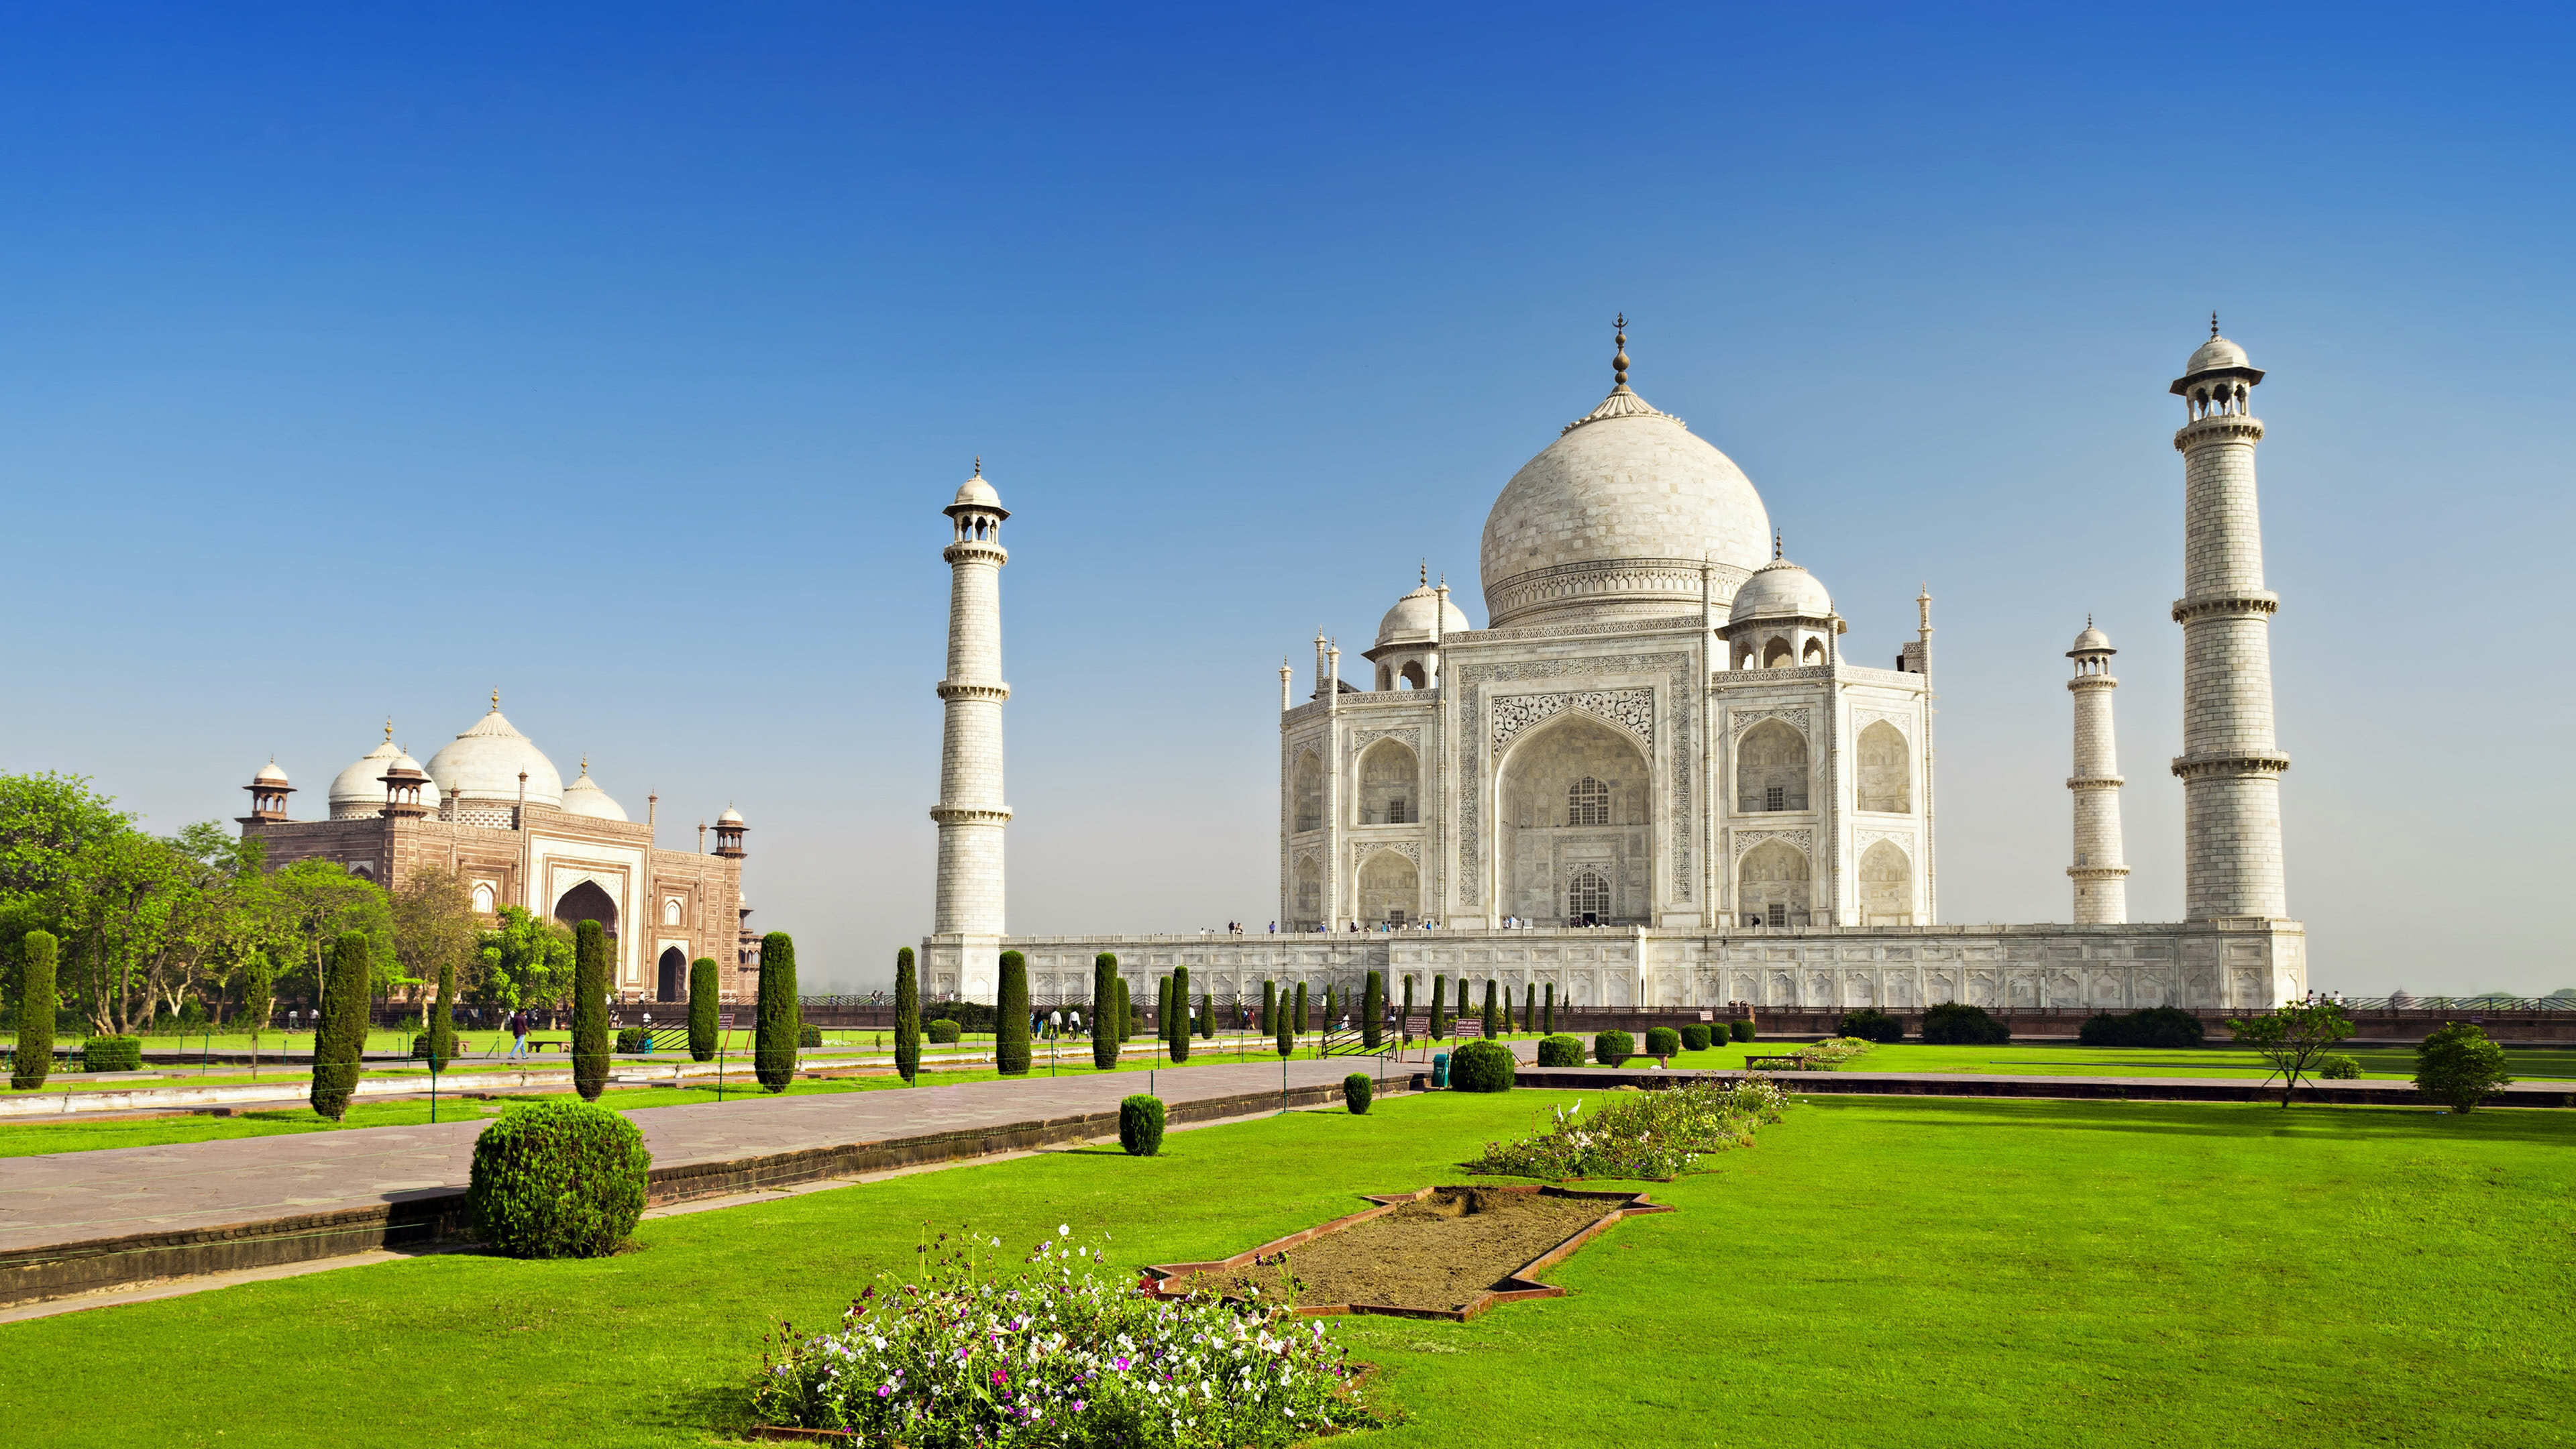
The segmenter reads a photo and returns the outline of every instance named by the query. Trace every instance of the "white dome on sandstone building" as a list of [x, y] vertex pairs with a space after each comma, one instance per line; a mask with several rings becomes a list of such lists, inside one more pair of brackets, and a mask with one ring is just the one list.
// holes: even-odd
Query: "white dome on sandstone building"
[[562, 808], [567, 814], [623, 822], [630, 819], [621, 806], [587, 774], [587, 758], [582, 761], [579, 776], [563, 789]]
[[1662, 617], [1690, 611], [1700, 603], [1702, 560], [1713, 566], [1712, 590], [1721, 604], [1769, 557], [1772, 527], [1756, 488], [1730, 458], [1627, 388], [1623, 331], [1613, 390], [1603, 402], [1518, 471], [1493, 505], [1482, 538], [1481, 570], [1490, 628], [1540, 620], [1570, 622]]
[[[391, 726], [388, 722], [385, 740], [340, 772], [331, 783], [327, 797], [330, 819], [370, 818], [381, 814], [387, 801], [387, 788], [382, 777], [397, 766], [420, 770], [419, 764], [391, 740]], [[434, 783], [421, 786], [421, 805], [435, 811], [441, 797]]]
[[514, 728], [499, 711], [496, 695], [489, 713], [431, 757], [425, 769], [441, 791], [462, 801], [480, 801], [498, 805], [515, 805], [519, 798], [519, 772], [526, 771], [526, 803], [537, 806], [562, 807], [565, 789], [557, 768], [529, 739]]

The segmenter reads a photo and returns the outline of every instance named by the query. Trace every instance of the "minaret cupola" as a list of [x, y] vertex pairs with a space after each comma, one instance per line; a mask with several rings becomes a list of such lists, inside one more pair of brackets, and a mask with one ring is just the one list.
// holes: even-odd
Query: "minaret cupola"
[[288, 821], [287, 796], [295, 792], [288, 776], [273, 758], [256, 773], [252, 782], [244, 787], [252, 796], [251, 814], [237, 819], [247, 830], [262, 825]]

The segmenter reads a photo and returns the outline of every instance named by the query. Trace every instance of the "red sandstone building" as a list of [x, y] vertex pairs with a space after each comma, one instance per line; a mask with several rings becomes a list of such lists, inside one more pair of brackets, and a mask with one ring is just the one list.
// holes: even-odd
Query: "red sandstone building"
[[327, 820], [295, 821], [288, 817], [289, 778], [272, 760], [248, 786], [253, 808], [239, 823], [266, 843], [271, 868], [307, 858], [326, 858], [391, 889], [422, 867], [449, 868], [465, 878], [476, 910], [492, 918], [506, 904], [568, 923], [598, 919], [611, 938], [613, 982], [620, 1001], [685, 1001], [690, 963], [702, 956], [718, 960], [723, 1000], [757, 997], [757, 942], [740, 886], [746, 825], [729, 807], [714, 825], [714, 851], [706, 851], [703, 824], [697, 852], [659, 848], [654, 841], [657, 797], [649, 797], [647, 821], [637, 824], [586, 772], [567, 786], [550, 760], [500, 714], [496, 692], [490, 713], [422, 764], [387, 740], [341, 772], [329, 789]]

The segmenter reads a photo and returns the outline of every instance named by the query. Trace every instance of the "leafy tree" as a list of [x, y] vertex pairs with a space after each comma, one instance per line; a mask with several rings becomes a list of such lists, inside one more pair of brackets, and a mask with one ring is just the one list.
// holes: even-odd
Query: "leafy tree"
[[1119, 1041], [1116, 1024], [1119, 984], [1117, 973], [1117, 957], [1104, 951], [1096, 956], [1092, 994], [1092, 1053], [1096, 1070], [1108, 1071], [1118, 1065]]
[[371, 997], [369, 979], [374, 953], [373, 941], [362, 931], [347, 931], [333, 944], [314, 1044], [310, 1097], [315, 1112], [333, 1121], [341, 1120], [356, 1085], [367, 1032]]
[[1364, 1048], [1374, 1051], [1383, 1045], [1383, 1018], [1385, 1014], [1385, 992], [1382, 972], [1373, 970], [1366, 974], [1362, 1005]]
[[1188, 968], [1176, 967], [1172, 975], [1171, 1014], [1166, 1018], [1169, 1028], [1168, 1042], [1172, 1060], [1175, 1065], [1186, 1062], [1190, 1049], [1189, 1007], [1190, 1003]]
[[581, 920], [576, 928], [571, 1051], [575, 1088], [585, 1101], [596, 1101], [604, 1089], [610, 1063], [606, 998], [610, 989], [609, 951], [604, 928], [598, 920]]
[[756, 1079], [770, 1093], [782, 1092], [793, 1079], [802, 1032], [793, 941], [786, 932], [773, 932], [764, 936], [761, 946], [754, 1062]]
[[575, 963], [573, 935], [562, 923], [539, 918], [519, 906], [502, 905], [497, 913], [499, 923], [481, 934], [477, 953], [480, 993], [487, 1003], [504, 1011], [551, 1008], [561, 1003], [570, 986]]
[[2311, 1073], [2319, 1058], [2352, 1034], [2352, 1025], [2339, 1005], [2327, 1000], [2285, 1004], [2265, 1016], [2226, 1022], [2237, 1043], [2254, 1049], [2284, 1080], [2283, 1109], [2288, 1107], [2300, 1076]]
[[2470, 1112], [2494, 1089], [2515, 1080], [2505, 1073], [2504, 1051], [2476, 1024], [2452, 1022], [2434, 1031], [2416, 1048], [2417, 1068], [2413, 1081], [2418, 1091], [2458, 1112]]
[[[459, 873], [435, 865], [418, 868], [404, 879], [391, 898], [396, 956], [405, 977], [416, 982], [459, 980], [470, 990], [469, 974], [479, 962], [482, 930], [472, 904], [470, 883]], [[443, 990], [442, 999], [453, 1001]]]
[[1158, 977], [1158, 990], [1155, 1025], [1159, 1038], [1168, 1044], [1170, 1036], [1170, 1021], [1172, 1009], [1172, 980], [1168, 973]]
[[921, 1024], [918, 970], [913, 947], [899, 947], [896, 960], [896, 1009], [895, 1062], [899, 1076], [909, 1085], [916, 1082], [920, 1062]]
[[1276, 1053], [1283, 1058], [1291, 1056], [1295, 1048], [1296, 1033], [1289, 1014], [1291, 994], [1283, 989], [1281, 993], [1280, 1008], [1274, 1019]]
[[1031, 1058], [1031, 1000], [1024, 954], [1017, 951], [1000, 952], [996, 1016], [996, 1073], [1003, 1076], [1025, 1075], [1029, 1071]]
[[[316, 858], [296, 861], [267, 874], [263, 891], [268, 939], [277, 946], [282, 975], [309, 972], [318, 996], [327, 998], [327, 981], [323, 966], [324, 949], [349, 931], [363, 932], [370, 940], [368, 982], [371, 991], [390, 986], [397, 972], [392, 946], [395, 936], [389, 896], [372, 882], [349, 873], [336, 862]], [[569, 939], [565, 964], [569, 967]]]
[[266, 952], [254, 952], [239, 974], [239, 1022], [247, 1026], [252, 1048], [251, 1075], [256, 1079], [260, 1038], [268, 1025], [275, 1008], [275, 967]]
[[[1414, 1013], [1414, 978], [1409, 972], [1403, 978], [1401, 1021], [1409, 1022]], [[1409, 1027], [1405, 1027], [1407, 1037], [1409, 1041]]]
[[58, 941], [51, 933], [40, 929], [27, 931], [18, 942], [18, 1026], [11, 1081], [12, 1090], [24, 1091], [40, 1088], [50, 1073], [57, 1006], [56, 981]]
[[700, 957], [692, 963], [689, 980], [688, 1017], [688, 1044], [692, 1060], [698, 1062], [714, 1060], [719, 1048], [720, 1014], [720, 967], [713, 957]]

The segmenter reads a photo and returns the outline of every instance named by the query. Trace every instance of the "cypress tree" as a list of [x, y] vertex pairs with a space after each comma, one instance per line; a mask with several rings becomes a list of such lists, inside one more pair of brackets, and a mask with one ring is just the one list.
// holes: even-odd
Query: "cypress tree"
[[1115, 980], [1116, 1002], [1117, 1038], [1122, 1045], [1131, 1040], [1133, 1035], [1134, 1015], [1130, 989], [1124, 976], [1120, 975]]
[[1431, 1005], [1429, 1015], [1429, 1030], [1432, 1040], [1444, 1040], [1447, 1034], [1446, 993], [1447, 979], [1444, 975], [1435, 975], [1433, 979]]
[[895, 1006], [895, 1064], [899, 1075], [909, 1086], [917, 1081], [920, 1058], [921, 1019], [918, 969], [913, 948], [906, 946], [897, 951], [896, 965]]
[[1190, 1048], [1190, 1005], [1188, 969], [1184, 966], [1175, 968], [1172, 977], [1170, 1030], [1168, 1038], [1172, 1062], [1177, 1065], [1186, 1061]]
[[1026, 1075], [1031, 1061], [1031, 1006], [1025, 958], [1019, 951], [1002, 951], [999, 960], [999, 985], [996, 1010], [996, 1072], [1003, 1076]]
[[1303, 1034], [1309, 1021], [1308, 1008], [1308, 992], [1306, 983], [1301, 981], [1296, 984], [1291, 1025], [1292, 1039]]
[[1537, 984], [1533, 982], [1527, 985], [1521, 1015], [1520, 1030], [1526, 1033], [1535, 1030], [1538, 1019], [1537, 1008]]
[[1383, 1031], [1382, 1020], [1385, 1014], [1385, 992], [1382, 972], [1373, 970], [1367, 974], [1362, 1003], [1363, 1029], [1363, 1045], [1372, 1052], [1383, 1045]]
[[1101, 953], [1096, 956], [1092, 995], [1093, 1017], [1091, 1024], [1092, 1052], [1096, 1070], [1109, 1071], [1118, 1064], [1119, 1042], [1116, 1025], [1118, 985], [1115, 954]]
[[1264, 980], [1259, 1025], [1263, 1035], [1275, 1035], [1276, 1027], [1277, 988], [1274, 980]]
[[1212, 1039], [1215, 1031], [1215, 1022], [1212, 993], [1203, 992], [1201, 997], [1200, 1036], [1204, 1039]]
[[585, 1101], [595, 1101], [604, 1089], [610, 1060], [605, 998], [609, 988], [610, 972], [604, 927], [597, 920], [584, 920], [576, 928], [571, 1056], [576, 1090]]
[[437, 998], [433, 1006], [428, 1027], [430, 1069], [433, 1073], [445, 1071], [455, 1054], [455, 1039], [452, 1008], [455, 979], [455, 968], [453, 962], [444, 962], [439, 966]]
[[763, 937], [761, 948], [754, 1056], [755, 1075], [762, 1086], [771, 1093], [782, 1091], [793, 1080], [801, 1031], [793, 941], [787, 933], [773, 932]]
[[1168, 1044], [1172, 993], [1171, 977], [1166, 973], [1158, 978], [1157, 989], [1157, 1002], [1154, 1024], [1158, 1039]]
[[1485, 990], [1482, 1014], [1482, 1033], [1485, 1038], [1491, 1039], [1499, 1035], [1498, 982], [1489, 978]]
[[1556, 984], [1552, 982], [1546, 984], [1541, 1031], [1545, 1034], [1554, 1034], [1556, 1030]]
[[1283, 990], [1279, 996], [1279, 1008], [1274, 1017], [1274, 1033], [1277, 1053], [1283, 1058], [1290, 1056], [1294, 1049], [1294, 1036], [1288, 1013], [1290, 1002], [1289, 993]]
[[690, 969], [688, 1011], [688, 1048], [693, 1061], [702, 1062], [714, 1059], [719, 1048], [720, 1004], [719, 965], [713, 957], [700, 957], [693, 962]]
[[22, 1091], [40, 1088], [49, 1075], [53, 1050], [55, 1016], [58, 1008], [57, 985], [58, 940], [51, 932], [32, 930], [20, 942], [17, 1045], [13, 1060], [11, 1088]]
[[1403, 979], [1403, 999], [1400, 1028], [1407, 1033], [1406, 1038], [1409, 1041], [1409, 1027], [1401, 1024], [1409, 1021], [1414, 1014], [1414, 978], [1409, 972]]
[[341, 1120], [354, 1090], [368, 1027], [370, 938], [364, 932], [345, 932], [334, 942], [327, 968], [327, 985], [316, 1033], [309, 1100], [317, 1114], [335, 1121]]

